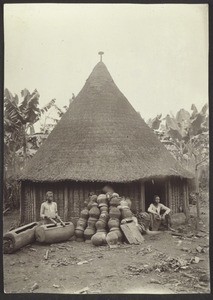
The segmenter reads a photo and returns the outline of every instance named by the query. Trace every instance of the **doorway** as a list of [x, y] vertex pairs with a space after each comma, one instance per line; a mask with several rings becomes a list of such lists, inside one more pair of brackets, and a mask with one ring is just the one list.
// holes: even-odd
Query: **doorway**
[[145, 184], [145, 210], [147, 211], [148, 208], [151, 203], [152, 203], [154, 195], [158, 195], [160, 197], [161, 203], [165, 204], [166, 201], [165, 196], [165, 180], [155, 179], [151, 179], [153, 180], [146, 181]]

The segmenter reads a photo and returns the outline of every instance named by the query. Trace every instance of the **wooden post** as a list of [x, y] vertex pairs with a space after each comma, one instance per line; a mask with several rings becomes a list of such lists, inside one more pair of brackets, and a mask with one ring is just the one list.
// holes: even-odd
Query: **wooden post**
[[164, 183], [165, 191], [165, 205], [168, 206], [168, 183], [167, 178]]
[[196, 226], [196, 230], [198, 230], [200, 217], [200, 201], [199, 186], [198, 170], [198, 168], [196, 164], [195, 173], [195, 181], [196, 185], [195, 189], [196, 188], [195, 192], [196, 196], [196, 207], [197, 211]]
[[187, 224], [189, 220], [189, 214], [188, 197], [187, 189], [188, 189], [187, 183], [188, 182], [184, 181], [183, 188], [183, 206], [184, 212], [186, 216], [186, 220]]
[[33, 190], [33, 219], [35, 222], [37, 218], [36, 213], [36, 198], [35, 187], [34, 184], [32, 188]]
[[20, 182], [20, 188], [19, 192], [20, 196], [20, 223], [23, 223], [24, 219], [24, 195], [23, 190], [24, 186], [22, 182]]
[[140, 200], [139, 207], [140, 211], [145, 211], [145, 186], [144, 182], [141, 182], [140, 185]]
[[65, 186], [64, 191], [64, 221], [67, 221], [68, 219], [68, 188], [69, 187]]
[[198, 220], [200, 217], [200, 204], [199, 199], [200, 201], [199, 196], [199, 182], [198, 173], [198, 169], [196, 165], [195, 174], [196, 190], [196, 199], [197, 215]]
[[172, 210], [173, 207], [172, 203], [173, 205], [172, 198], [172, 188], [170, 179], [168, 179], [168, 185], [167, 186], [168, 190], [167, 188], [168, 202], [168, 207]]

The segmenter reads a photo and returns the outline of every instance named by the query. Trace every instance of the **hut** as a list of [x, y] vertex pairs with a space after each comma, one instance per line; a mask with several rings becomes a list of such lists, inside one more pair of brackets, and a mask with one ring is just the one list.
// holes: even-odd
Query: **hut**
[[154, 133], [135, 110], [115, 84], [102, 59], [94, 68], [82, 89], [75, 98], [66, 112], [32, 159], [28, 163], [20, 179], [21, 183], [21, 221], [25, 223], [39, 219], [40, 204], [45, 200], [45, 193], [49, 190], [53, 191], [55, 200], [58, 204], [59, 215], [65, 220], [78, 218], [84, 202], [90, 191], [100, 193], [105, 184], [109, 184], [121, 195], [128, 197], [132, 200], [132, 211], [146, 210], [154, 194], [158, 194], [163, 202], [171, 208], [173, 212], [179, 212], [182, 208], [185, 213], [188, 207], [188, 178], [192, 177], [190, 173], [183, 169], [159, 140]]

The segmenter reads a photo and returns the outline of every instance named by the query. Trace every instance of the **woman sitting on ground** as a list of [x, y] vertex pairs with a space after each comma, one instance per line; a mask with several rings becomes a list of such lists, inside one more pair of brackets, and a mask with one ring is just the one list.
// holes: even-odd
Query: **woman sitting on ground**
[[155, 195], [153, 201], [153, 203], [151, 203], [148, 209], [149, 214], [150, 212], [151, 220], [151, 230], [155, 230], [155, 231], [159, 229], [160, 224], [166, 225], [166, 226], [168, 230], [172, 230], [171, 225], [170, 208], [167, 207], [161, 203], [160, 202], [160, 197], [157, 195]]

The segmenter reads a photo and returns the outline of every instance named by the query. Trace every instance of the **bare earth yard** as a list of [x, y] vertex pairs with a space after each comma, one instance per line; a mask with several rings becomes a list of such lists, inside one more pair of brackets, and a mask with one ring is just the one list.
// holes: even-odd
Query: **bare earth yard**
[[[28, 246], [13, 254], [4, 255], [4, 289], [6, 293], [78, 293], [98, 294], [125, 293], [150, 293], [154, 294], [167, 293], [210, 293], [209, 280], [209, 245], [208, 212], [206, 205], [201, 207], [202, 217], [200, 222], [198, 231], [194, 230], [193, 217], [190, 226], [181, 225], [178, 232], [182, 232], [182, 236], [174, 236], [169, 232], [163, 232], [156, 236], [149, 236], [145, 235], [145, 242], [141, 245], [135, 245], [123, 244], [116, 249], [109, 249], [109, 246], [96, 247], [90, 244], [73, 241], [69, 241], [65, 243], [48, 245], [41, 245], [36, 243]], [[18, 216], [18, 211], [7, 215], [4, 219], [4, 232], [10, 228], [11, 224]], [[49, 254], [48, 259], [45, 259], [46, 250], [49, 250]]]

